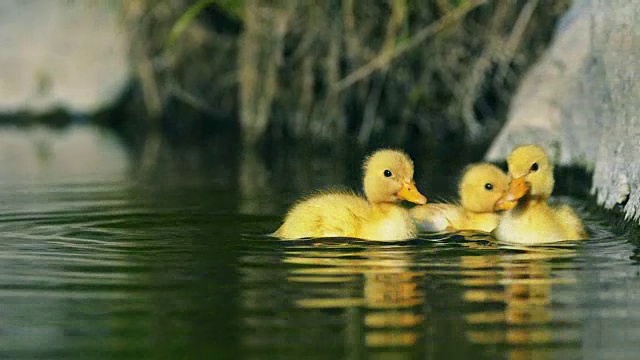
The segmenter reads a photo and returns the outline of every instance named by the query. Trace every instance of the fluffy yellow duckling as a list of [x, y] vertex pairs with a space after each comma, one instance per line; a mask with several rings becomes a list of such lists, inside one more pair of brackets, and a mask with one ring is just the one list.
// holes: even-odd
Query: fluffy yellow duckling
[[506, 210], [494, 232], [495, 237], [502, 241], [525, 244], [537, 244], [570, 240], [578, 240], [587, 238], [587, 234], [581, 220], [569, 206], [551, 207], [547, 202], [554, 188], [553, 166], [543, 148], [537, 145], [526, 145], [515, 148], [507, 158], [510, 182], [508, 191], [503, 198], [499, 200], [497, 207], [502, 210]]
[[292, 239], [312, 237], [348, 237], [372, 240], [399, 240], [413, 238], [416, 234], [416, 226], [407, 210], [398, 204], [399, 200], [405, 200], [418, 204], [424, 204], [428, 201], [417, 189], [413, 180], [414, 168], [412, 160], [402, 151], [384, 149], [377, 151], [364, 161], [364, 191], [366, 199], [348, 192], [326, 192], [311, 197], [295, 205], [287, 214], [284, 222], [274, 235], [284, 239]]
[[508, 186], [508, 177], [501, 169], [494, 165], [486, 163], [477, 163], [466, 167], [458, 185], [458, 192], [461, 204], [428, 204], [414, 207], [410, 212], [420, 227], [428, 231], [455, 231], [466, 230], [490, 232], [497, 226], [500, 216], [495, 209], [496, 204], [506, 191]]

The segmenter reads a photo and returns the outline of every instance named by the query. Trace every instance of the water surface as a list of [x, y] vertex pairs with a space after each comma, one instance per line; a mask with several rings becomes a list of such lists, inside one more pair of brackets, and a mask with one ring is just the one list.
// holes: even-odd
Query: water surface
[[[572, 358], [635, 359], [640, 349], [640, 284], [637, 241], [627, 233], [616, 231], [606, 218], [590, 212], [584, 199], [557, 198], [571, 203], [585, 218], [593, 235], [591, 240], [535, 247], [503, 245], [482, 234], [421, 235], [416, 239], [388, 244], [346, 239], [281, 241], [265, 235], [277, 228], [290, 202], [321, 184], [357, 186], [357, 161], [346, 161], [342, 169], [331, 161], [307, 161], [309, 180], [291, 176], [292, 165], [261, 165], [259, 159], [246, 158], [231, 174], [232, 181], [222, 180], [205, 171], [196, 176], [183, 170], [164, 176], [155, 174], [151, 181], [140, 182], [126, 175], [0, 184], [0, 358], [12, 358], [169, 358], [324, 358], [445, 359], [460, 358], [521, 359]], [[418, 187], [433, 198], [450, 196], [459, 167], [439, 172], [417, 160], [418, 174], [433, 181], [418, 181]], [[273, 182], [274, 174], [287, 174], [285, 181]]]

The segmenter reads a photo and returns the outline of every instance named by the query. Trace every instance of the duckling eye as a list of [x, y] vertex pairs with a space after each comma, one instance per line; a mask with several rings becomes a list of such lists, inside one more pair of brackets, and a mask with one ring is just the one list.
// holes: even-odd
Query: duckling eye
[[493, 185], [490, 183], [486, 183], [484, 186], [485, 189], [491, 191], [493, 189]]
[[384, 176], [387, 177], [391, 177], [392, 175], [392, 174], [390, 170], [384, 170]]
[[539, 168], [537, 161], [536, 163], [533, 163], [530, 169], [530, 171], [534, 172], [538, 170]]

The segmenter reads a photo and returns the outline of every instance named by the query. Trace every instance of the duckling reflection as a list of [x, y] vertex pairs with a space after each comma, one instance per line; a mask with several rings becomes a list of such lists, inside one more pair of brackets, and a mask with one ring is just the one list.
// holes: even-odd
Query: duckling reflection
[[[560, 277], [557, 273], [552, 277], [552, 259], [575, 256], [575, 251], [571, 246], [549, 248], [511, 248], [519, 253], [506, 254], [494, 254], [483, 256], [465, 256], [461, 258], [461, 266], [469, 271], [469, 278], [464, 281], [464, 285], [472, 288], [464, 291], [463, 300], [481, 305], [500, 304], [504, 306], [503, 310], [489, 310], [479, 311], [466, 315], [465, 320], [469, 325], [467, 336], [471, 342], [482, 344], [508, 344], [514, 347], [510, 358], [531, 357], [529, 345], [543, 345], [558, 341], [558, 335], [552, 328], [553, 315], [551, 311], [551, 304], [554, 299], [551, 286], [576, 282], [572, 272], [563, 271]], [[562, 337], [566, 338], [569, 333], [564, 328]], [[488, 310], [496, 306], [486, 306]]]
[[[342, 244], [327, 248], [296, 253], [290, 251], [284, 262], [298, 265], [291, 272], [288, 281], [314, 285], [314, 292], [297, 301], [296, 305], [302, 308], [357, 310], [347, 312], [349, 324], [347, 328], [357, 332], [364, 331], [365, 346], [375, 348], [382, 347], [415, 346], [419, 337], [418, 330], [424, 319], [421, 306], [424, 302], [424, 294], [420, 287], [423, 277], [423, 272], [411, 270], [412, 259], [407, 249], [392, 246], [360, 247]], [[353, 335], [351, 341], [359, 341], [363, 336]], [[346, 251], [336, 252], [335, 247], [342, 246]], [[324, 283], [325, 287], [319, 287], [318, 283]]]

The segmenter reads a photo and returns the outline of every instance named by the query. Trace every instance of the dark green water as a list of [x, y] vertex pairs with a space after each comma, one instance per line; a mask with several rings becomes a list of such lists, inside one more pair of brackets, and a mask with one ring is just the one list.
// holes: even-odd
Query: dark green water
[[[614, 235], [611, 224], [587, 211], [582, 199], [568, 199], [586, 218], [594, 238], [587, 241], [529, 248], [501, 245], [482, 235], [441, 237], [425, 234], [414, 240], [384, 244], [352, 240], [279, 241], [265, 235], [279, 226], [281, 215], [293, 199], [322, 184], [357, 184], [358, 167], [326, 172], [336, 161], [310, 162], [312, 170], [296, 178], [288, 164], [285, 179], [276, 183], [278, 165], [261, 173], [256, 164], [237, 170], [238, 182], [225, 182], [206, 172], [195, 178], [186, 173], [171, 182], [159, 175], [155, 180], [137, 184], [126, 176], [119, 180], [73, 180], [0, 186], [0, 359], [67, 358], [195, 359], [218, 358], [435, 359], [569, 359], [573, 358], [636, 359], [640, 348], [640, 271], [637, 245], [629, 235]], [[431, 199], [451, 191], [455, 168], [438, 173], [416, 161], [421, 176], [434, 182], [418, 180], [418, 185]]]

